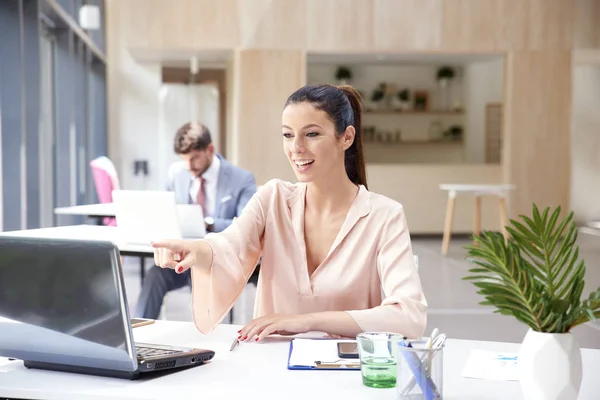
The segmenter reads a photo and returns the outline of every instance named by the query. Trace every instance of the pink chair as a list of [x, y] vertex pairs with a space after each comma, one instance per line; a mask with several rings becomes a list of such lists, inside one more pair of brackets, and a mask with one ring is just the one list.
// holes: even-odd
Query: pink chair
[[[115, 167], [111, 160], [103, 155], [90, 162], [90, 165], [94, 179], [96, 190], [100, 203], [112, 203], [112, 191], [120, 189], [119, 181]], [[104, 225], [116, 226], [116, 219], [112, 217], [107, 217], [103, 219]]]

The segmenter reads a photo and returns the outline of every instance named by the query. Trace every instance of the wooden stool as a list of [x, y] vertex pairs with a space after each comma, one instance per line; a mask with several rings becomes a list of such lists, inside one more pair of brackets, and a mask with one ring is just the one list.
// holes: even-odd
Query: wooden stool
[[501, 229], [504, 236], [509, 237], [505, 227], [508, 223], [506, 208], [506, 196], [507, 192], [514, 189], [515, 185], [505, 184], [441, 184], [439, 189], [448, 191], [448, 198], [441, 252], [445, 257], [448, 252], [450, 241], [455, 201], [457, 193], [474, 193], [474, 206], [473, 232], [474, 236], [480, 234], [481, 228], [481, 196], [486, 195], [495, 195], [499, 197], [499, 205]]

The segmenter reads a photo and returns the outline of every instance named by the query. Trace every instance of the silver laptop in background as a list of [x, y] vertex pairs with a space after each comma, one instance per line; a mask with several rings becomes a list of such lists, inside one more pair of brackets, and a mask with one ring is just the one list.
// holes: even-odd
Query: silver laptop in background
[[23, 360], [25, 367], [131, 379], [136, 379], [147, 373], [197, 366], [211, 360], [215, 353], [211, 350], [155, 345], [134, 342], [118, 249], [109, 242], [2, 236], [0, 240], [0, 356]]
[[120, 239], [126, 242], [147, 244], [153, 241], [165, 239], [196, 239], [204, 237], [206, 232], [202, 208], [197, 205], [176, 205], [175, 193], [170, 191], [128, 190], [116, 190], [112, 192], [113, 202], [115, 206], [115, 215]]

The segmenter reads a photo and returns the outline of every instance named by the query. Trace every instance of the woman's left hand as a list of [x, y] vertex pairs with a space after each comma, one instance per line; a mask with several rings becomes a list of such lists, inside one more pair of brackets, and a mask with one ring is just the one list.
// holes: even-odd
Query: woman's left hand
[[247, 341], [252, 340], [259, 341], [271, 334], [291, 335], [296, 334], [309, 332], [312, 327], [312, 317], [308, 314], [289, 315], [281, 314], [274, 314], [256, 319], [249, 323], [240, 330], [238, 339], [242, 341]]

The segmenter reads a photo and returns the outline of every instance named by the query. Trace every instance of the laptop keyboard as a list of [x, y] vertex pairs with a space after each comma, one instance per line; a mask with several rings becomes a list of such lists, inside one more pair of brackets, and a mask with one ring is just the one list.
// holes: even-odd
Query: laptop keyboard
[[142, 359], [152, 357], [160, 357], [174, 354], [183, 353], [179, 350], [168, 350], [148, 347], [136, 346], [137, 354], [137, 359]]

